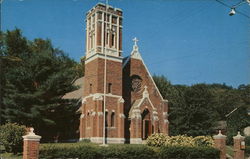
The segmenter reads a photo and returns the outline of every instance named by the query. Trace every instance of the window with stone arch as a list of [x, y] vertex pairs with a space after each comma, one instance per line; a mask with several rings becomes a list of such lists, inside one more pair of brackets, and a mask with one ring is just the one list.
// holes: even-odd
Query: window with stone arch
[[115, 127], [115, 112], [112, 112], [111, 115], [111, 127]]
[[142, 84], [142, 78], [138, 75], [133, 75], [129, 78], [131, 78], [131, 90], [134, 92], [139, 92], [141, 90]]

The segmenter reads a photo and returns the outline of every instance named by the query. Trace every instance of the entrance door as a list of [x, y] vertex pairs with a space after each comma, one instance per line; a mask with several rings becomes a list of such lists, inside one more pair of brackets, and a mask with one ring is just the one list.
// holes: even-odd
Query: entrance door
[[150, 117], [150, 111], [149, 113], [148, 109], [145, 109], [142, 114], [142, 138], [143, 140], [148, 139], [146, 138], [152, 134], [152, 125]]

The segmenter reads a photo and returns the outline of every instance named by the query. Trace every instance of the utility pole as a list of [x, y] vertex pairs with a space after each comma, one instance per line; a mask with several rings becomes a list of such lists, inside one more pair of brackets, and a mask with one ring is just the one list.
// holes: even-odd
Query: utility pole
[[106, 146], [107, 146], [106, 143], [106, 89], [107, 73], [107, 52], [106, 54], [107, 50], [106, 46], [107, 38], [107, 32], [108, 30], [107, 28], [108, 24], [107, 26], [108, 19], [107, 21], [108, 15], [107, 16], [108, 12], [108, 0], [106, 0], [105, 17], [104, 24], [105, 22], [104, 40], [105, 38], [104, 43], [104, 53], [105, 57], [104, 66], [104, 97], [103, 101], [104, 99], [103, 110], [103, 144], [101, 145]]

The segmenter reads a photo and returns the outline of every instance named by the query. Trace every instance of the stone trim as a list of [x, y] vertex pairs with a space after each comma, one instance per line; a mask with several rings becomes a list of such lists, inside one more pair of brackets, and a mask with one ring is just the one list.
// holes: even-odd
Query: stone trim
[[84, 98], [82, 98], [82, 104], [85, 104], [86, 103], [86, 99]]
[[166, 119], [165, 118], [164, 123], [168, 123], [170, 122]]
[[[104, 94], [105, 93], [94, 93], [96, 94], [91, 94], [83, 98], [83, 100], [87, 100], [86, 99], [91, 97], [95, 98], [93, 97], [98, 95], [99, 96], [104, 96]], [[122, 96], [110, 94], [106, 94], [105, 96], [108, 97], [121, 98], [122, 98]]]
[[130, 144], [142, 144], [142, 139], [140, 138], [130, 138]]
[[237, 136], [234, 136], [233, 139], [240, 139], [244, 140], [245, 138], [243, 135], [242, 137], [239, 131], [238, 132]]
[[36, 135], [34, 132], [34, 128], [31, 128], [29, 133], [27, 135], [23, 136], [22, 136], [24, 140], [25, 142], [25, 140], [30, 141], [40, 141], [41, 137], [41, 136]]
[[145, 96], [147, 97], [143, 97], [138, 105], [139, 108], [140, 106], [146, 98], [147, 98], [149, 102], [153, 109], [153, 110], [157, 110], [156, 109], [150, 99], [149, 96]]
[[122, 113], [120, 113], [119, 116], [121, 118], [126, 118], [124, 114]]
[[[93, 55], [89, 57], [87, 57], [89, 58], [85, 60], [85, 64], [86, 64], [98, 58], [105, 59], [105, 55], [103, 54], [98, 53]], [[117, 57], [106, 55], [108, 61], [109, 60], [117, 62], [121, 62], [122, 64], [122, 57]]]
[[125, 102], [123, 98], [121, 97], [119, 100], [120, 103], [124, 103]]
[[95, 94], [93, 94], [93, 100], [103, 100], [103, 96], [101, 94], [97, 93]]
[[98, 116], [103, 116], [103, 112], [97, 112]]
[[227, 137], [221, 133], [221, 131], [220, 129], [218, 135], [214, 135], [213, 138], [216, 139], [225, 139]]

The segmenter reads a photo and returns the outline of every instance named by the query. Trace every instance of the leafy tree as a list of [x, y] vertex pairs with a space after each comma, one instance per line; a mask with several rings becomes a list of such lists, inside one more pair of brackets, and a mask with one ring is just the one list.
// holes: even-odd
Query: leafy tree
[[186, 114], [184, 118], [187, 127], [182, 130], [187, 133], [186, 134], [194, 136], [201, 135], [206, 135], [211, 134], [212, 131], [215, 124], [215, 121], [217, 121], [216, 116], [214, 112], [214, 97], [207, 85], [203, 84], [197, 84], [188, 88], [185, 92], [185, 96], [186, 106], [184, 110], [186, 111], [185, 114]]
[[[13, 31], [7, 31], [4, 40], [4, 56], [14, 56], [20, 58], [20, 62], [16, 63], [5, 61], [4, 75], [3, 102], [3, 116], [7, 122], [16, 122], [23, 125], [34, 127], [44, 140], [50, 136], [57, 136], [60, 129], [61, 133], [69, 131], [67, 126], [70, 126], [72, 121], [79, 120], [75, 113], [77, 109], [76, 101], [70, 101], [62, 99], [62, 96], [66, 93], [74, 90], [77, 88], [72, 85], [74, 79], [78, 77], [76, 68], [77, 63], [71, 59], [62, 51], [53, 47], [49, 40], [37, 39], [30, 41], [23, 37], [20, 30], [17, 29]], [[64, 128], [62, 131], [62, 125], [63, 124]]]
[[172, 85], [170, 81], [168, 81], [166, 77], [162, 76], [158, 76], [154, 75], [153, 77], [156, 84], [160, 91], [163, 96], [163, 98], [168, 100], [169, 101], [168, 106], [169, 104], [169, 113], [170, 129], [170, 133], [171, 135], [175, 135], [182, 134], [181, 131], [181, 126], [183, 123], [182, 119], [181, 118], [183, 110], [183, 108], [185, 105], [184, 94], [183, 92], [186, 88], [186, 86], [179, 85], [177, 86]]

